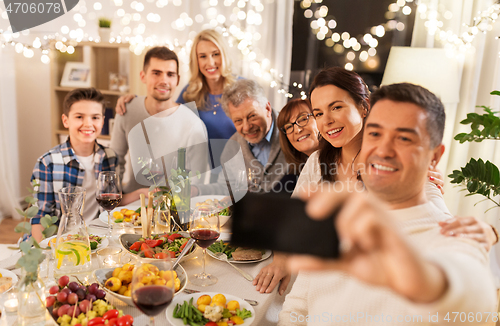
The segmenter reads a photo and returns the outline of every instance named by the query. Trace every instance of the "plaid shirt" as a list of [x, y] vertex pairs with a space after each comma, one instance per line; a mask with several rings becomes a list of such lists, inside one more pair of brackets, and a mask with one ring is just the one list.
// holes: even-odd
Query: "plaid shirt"
[[[31, 180], [35, 180], [40, 186], [36, 187], [39, 211], [37, 215], [31, 219], [31, 224], [40, 224], [40, 218], [47, 214], [60, 217], [61, 214], [59, 198], [57, 192], [62, 188], [70, 186], [82, 186], [85, 172], [78, 160], [72, 148], [68, 137], [66, 142], [58, 145], [39, 158], [34, 168]], [[96, 180], [100, 171], [115, 171], [117, 163], [117, 158], [115, 153], [112, 149], [104, 147], [96, 142], [94, 161]]]

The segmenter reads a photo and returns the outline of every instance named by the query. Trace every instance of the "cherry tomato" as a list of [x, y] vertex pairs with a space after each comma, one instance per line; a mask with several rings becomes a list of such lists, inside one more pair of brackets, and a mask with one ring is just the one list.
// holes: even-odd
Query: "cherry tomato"
[[159, 259], [164, 259], [172, 257], [168, 254], [163, 252], [159, 253], [154, 254], [154, 258]]
[[115, 318], [110, 318], [112, 319], [109, 319], [107, 324], [105, 325], [108, 326], [116, 326], [117, 324], [117, 320], [119, 319]]
[[139, 251], [140, 248], [143, 242], [142, 241], [138, 241], [136, 242], [129, 247], [130, 250]]
[[114, 318], [118, 318], [119, 313], [118, 310], [114, 309], [110, 310], [108, 310], [103, 316], [104, 320], [106, 320]]
[[133, 324], [134, 318], [130, 315], [125, 315], [121, 317], [125, 317], [131, 322], [129, 323]]
[[178, 238], [182, 238], [184, 237], [180, 234], [178, 233], [174, 233], [168, 236], [169, 241], [170, 240], [173, 241]]
[[79, 323], [77, 324], [73, 326], [83, 326]]
[[118, 318], [117, 322], [117, 326], [130, 326], [132, 325], [128, 317], [124, 316], [123, 316], [119, 318]]
[[157, 240], [147, 240], [145, 241], [148, 246], [152, 248], [153, 248], [162, 244], [163, 242], [163, 240], [159, 240], [161, 239]]
[[217, 326], [217, 323], [213, 322], [209, 322], [204, 325], [206, 326]]
[[144, 252], [145, 257], [148, 258], [153, 258], [154, 253], [152, 249], [145, 243], [144, 242], [141, 246], [141, 251]]
[[103, 324], [104, 324], [105, 321], [104, 318], [100, 317], [96, 317], [92, 319], [88, 322], [87, 326], [97, 326]]

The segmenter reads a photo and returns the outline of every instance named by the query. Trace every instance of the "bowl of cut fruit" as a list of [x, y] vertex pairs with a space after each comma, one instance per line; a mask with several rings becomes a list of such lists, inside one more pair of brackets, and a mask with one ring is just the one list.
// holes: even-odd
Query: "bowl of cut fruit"
[[61, 326], [94, 325], [109, 323], [121, 324], [129, 326], [133, 324], [133, 317], [129, 315], [124, 315], [122, 311], [115, 308], [105, 300], [106, 292], [99, 288], [99, 283], [85, 284], [75, 281], [70, 282], [70, 278], [67, 275], [59, 277], [57, 285], [50, 287], [49, 291], [50, 295], [46, 297], [46, 304], [47, 308], [56, 322]]
[[[123, 234], [119, 236], [119, 242], [122, 247], [131, 254], [147, 261], [153, 262], [158, 259], [173, 258], [177, 258], [184, 248], [190, 238], [187, 232], [172, 232], [158, 235], [153, 235], [148, 238], [144, 238], [140, 235], [134, 234]], [[196, 247], [193, 243], [193, 246], [181, 260], [181, 262], [185, 261], [193, 257]]]

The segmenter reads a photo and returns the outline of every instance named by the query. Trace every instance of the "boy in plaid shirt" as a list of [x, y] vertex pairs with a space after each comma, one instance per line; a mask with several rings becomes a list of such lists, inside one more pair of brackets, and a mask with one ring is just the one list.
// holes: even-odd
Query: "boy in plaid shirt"
[[[95, 199], [97, 177], [101, 171], [114, 171], [117, 165], [117, 158], [114, 151], [97, 143], [96, 138], [100, 135], [104, 121], [104, 96], [94, 88], [82, 88], [71, 91], [64, 99], [62, 120], [64, 127], [69, 130], [69, 136], [66, 142], [56, 146], [40, 157], [36, 162], [31, 180], [35, 180], [40, 185], [37, 190], [38, 205], [40, 210], [37, 215], [31, 219], [32, 229], [32, 234], [38, 242], [42, 239], [42, 227], [39, 219], [47, 214], [61, 217], [60, 204], [57, 192], [62, 188], [70, 186], [80, 186], [86, 188], [86, 197], [83, 215], [85, 220], [89, 221], [95, 218], [99, 212], [98, 205]], [[147, 194], [147, 188], [142, 188], [123, 196], [122, 203], [125, 205], [138, 199], [140, 193]]]

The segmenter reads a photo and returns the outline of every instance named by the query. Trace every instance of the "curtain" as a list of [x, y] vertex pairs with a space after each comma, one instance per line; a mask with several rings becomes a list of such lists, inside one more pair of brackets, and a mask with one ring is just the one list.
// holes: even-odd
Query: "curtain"
[[[13, 163], [18, 162], [17, 153], [17, 131], [16, 124], [11, 122], [16, 120], [16, 116], [14, 108], [16, 107], [15, 97], [4, 96], [0, 96], [0, 178], [1, 182], [0, 191], [0, 220], [6, 216], [11, 216], [19, 219], [21, 218], [14, 209], [20, 208], [18, 195], [19, 191], [14, 178], [19, 176], [19, 171]], [[0, 94], [15, 94], [15, 77], [14, 53], [13, 49], [0, 49], [0, 71], [2, 71], [2, 78], [0, 78]]]
[[[483, 114], [483, 108], [476, 108], [477, 104], [489, 106], [496, 110], [500, 110], [500, 102], [497, 96], [488, 95], [491, 91], [500, 89], [500, 79], [498, 78], [500, 71], [499, 47], [500, 43], [496, 38], [500, 33], [500, 27], [498, 23], [493, 25], [493, 29], [485, 34], [481, 33], [477, 34], [472, 43], [472, 48], [467, 51], [461, 59], [460, 84], [460, 99], [458, 105], [447, 106], [447, 117], [445, 129], [445, 141], [446, 150], [442, 161], [439, 166], [446, 176], [454, 170], [464, 166], [472, 157], [490, 161], [499, 165], [500, 161], [500, 141], [489, 140], [478, 143], [467, 143], [461, 144], [452, 137], [458, 133], [470, 131], [470, 126], [461, 125], [460, 121], [466, 118], [467, 114], [473, 112]], [[448, 20], [442, 19], [444, 24], [442, 31], [452, 30], [455, 34], [460, 35], [466, 30], [465, 24], [471, 25], [474, 17], [491, 6], [494, 1], [486, 0], [434, 0], [430, 1], [420, 1], [430, 8], [434, 8], [439, 11], [448, 11], [452, 13], [452, 18]], [[500, 217], [500, 208], [495, 208], [485, 213], [488, 208], [492, 207], [493, 203], [487, 201], [474, 205], [485, 197], [479, 196], [464, 197], [467, 193], [449, 183], [448, 178], [445, 187], [445, 199], [449, 209], [454, 214], [461, 216], [467, 216], [471, 215], [484, 220], [491, 224], [497, 225]], [[417, 12], [412, 43], [413, 47], [444, 47], [443, 43], [434, 39], [434, 36], [430, 35], [424, 25], [426, 19], [422, 19]]]

